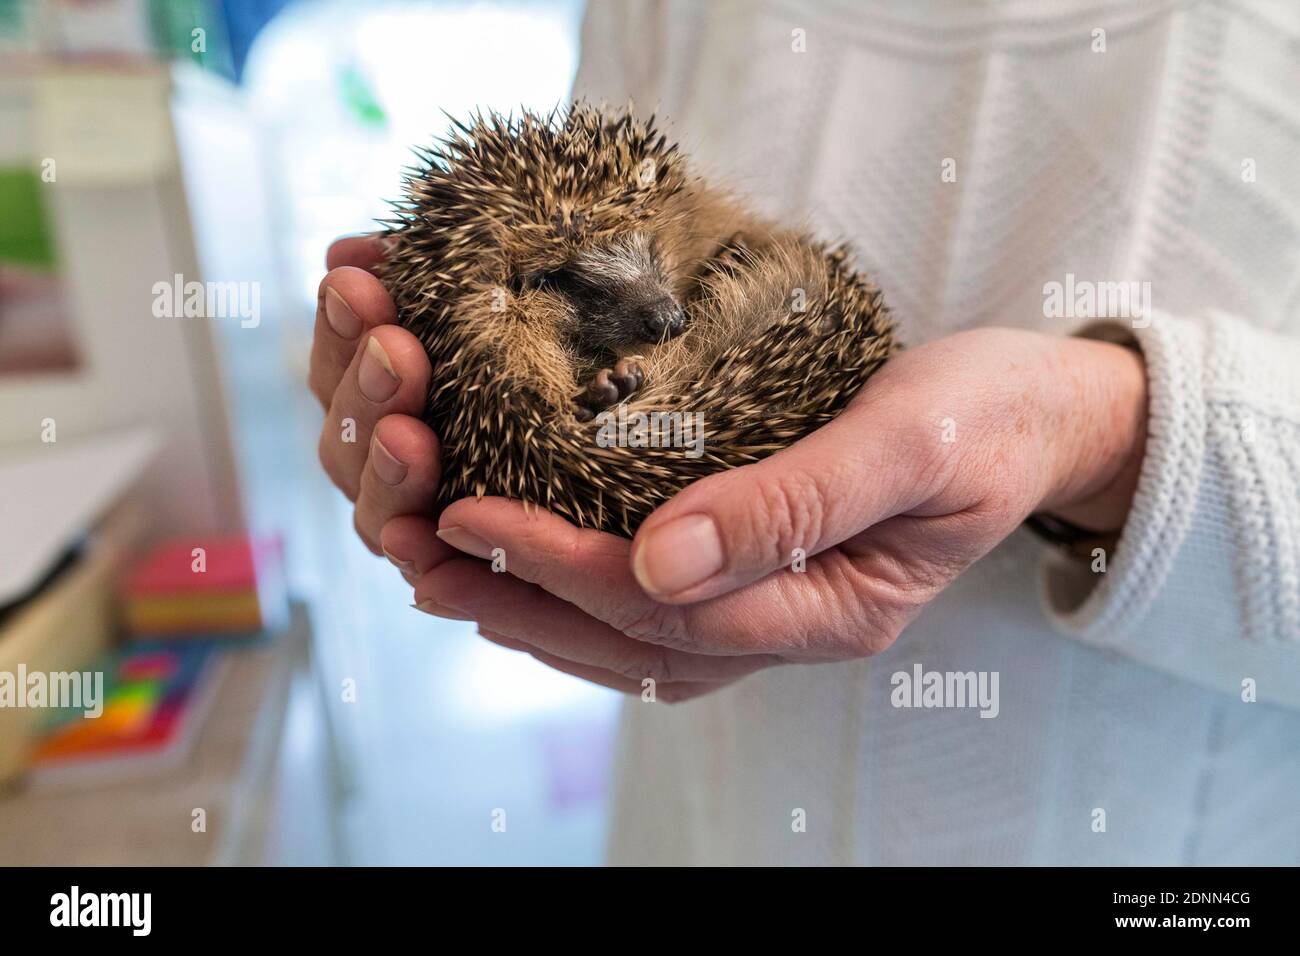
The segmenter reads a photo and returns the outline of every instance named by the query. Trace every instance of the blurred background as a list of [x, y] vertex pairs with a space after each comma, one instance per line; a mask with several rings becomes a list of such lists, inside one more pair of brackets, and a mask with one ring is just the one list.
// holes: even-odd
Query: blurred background
[[616, 697], [477, 639], [470, 625], [433, 619], [410, 608], [410, 587], [353, 535], [351, 506], [326, 480], [315, 459], [321, 411], [304, 386], [317, 290], [329, 241], [384, 218], [411, 153], [475, 107], [548, 109], [566, 100], [577, 63], [580, 0], [517, 2], [249, 0], [0, 0], [0, 674], [105, 673], [102, 716], [12, 698], [0, 711], [0, 863], [583, 864], [600, 862]]

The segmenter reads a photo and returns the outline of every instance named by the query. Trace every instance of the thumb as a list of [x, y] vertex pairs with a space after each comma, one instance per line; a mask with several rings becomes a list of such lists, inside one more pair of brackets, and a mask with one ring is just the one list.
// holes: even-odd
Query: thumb
[[810, 556], [837, 544], [887, 518], [919, 506], [929, 496], [923, 445], [901, 425], [910, 417], [888, 415], [878, 402], [856, 404], [806, 438], [758, 463], [710, 476], [689, 486], [645, 520], [634, 539], [631, 558], [633, 572], [640, 586], [654, 599], [670, 604], [692, 603], [730, 592], [791, 563], [796, 548]]

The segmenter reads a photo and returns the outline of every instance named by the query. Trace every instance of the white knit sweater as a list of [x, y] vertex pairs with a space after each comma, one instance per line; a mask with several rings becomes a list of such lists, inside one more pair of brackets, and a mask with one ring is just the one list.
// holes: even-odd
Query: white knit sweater
[[[615, 862], [1009, 863], [1104, 864], [1300, 863], [1300, 6], [1293, 2], [1139, 3], [1102, 0], [796, 3], [665, 0], [648, 4], [592, 2], [586, 18], [578, 93], [657, 112], [703, 168], [749, 194], [763, 210], [850, 242], [878, 280], [912, 344], [985, 323], [1075, 333], [1083, 318], [1044, 318], [1045, 283], [1148, 281], [1153, 314], [1135, 333], [1150, 372], [1150, 439], [1139, 488], [1123, 536], [1104, 573], [1061, 561], [1022, 531], [964, 574], [880, 657], [851, 663], [773, 669], [687, 705], [627, 704], [610, 854]], [[1000, 713], [891, 706], [892, 674], [924, 671], [999, 673]]]

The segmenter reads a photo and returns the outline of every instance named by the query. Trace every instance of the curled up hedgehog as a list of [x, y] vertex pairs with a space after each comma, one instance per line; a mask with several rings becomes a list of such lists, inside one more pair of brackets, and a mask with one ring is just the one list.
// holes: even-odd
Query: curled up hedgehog
[[419, 157], [386, 231], [391, 250], [381, 277], [395, 300], [403, 325], [422, 338], [435, 374], [426, 416], [443, 443], [442, 503], [469, 495], [501, 495], [551, 510], [581, 525], [630, 536], [649, 513], [692, 481], [719, 470], [754, 462], [794, 442], [833, 418], [894, 349], [893, 328], [879, 290], [851, 270], [844, 252], [754, 217], [735, 197], [689, 176], [681, 153], [648, 123], [580, 103], [552, 116], [480, 116]]

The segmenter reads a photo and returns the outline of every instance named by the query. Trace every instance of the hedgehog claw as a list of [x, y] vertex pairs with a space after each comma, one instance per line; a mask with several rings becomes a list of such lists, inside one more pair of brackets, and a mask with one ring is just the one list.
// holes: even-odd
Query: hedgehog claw
[[644, 381], [644, 372], [638, 362], [629, 358], [622, 358], [611, 368], [602, 369], [593, 376], [586, 389], [576, 397], [575, 416], [582, 422], [591, 421], [597, 413], [625, 400], [641, 387]]

